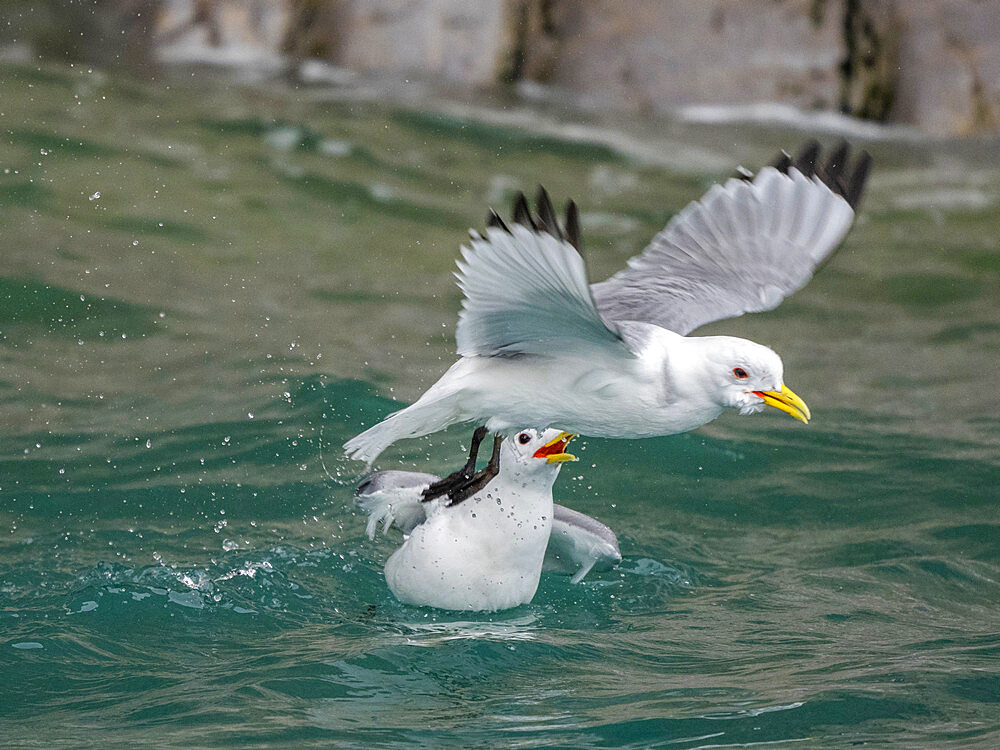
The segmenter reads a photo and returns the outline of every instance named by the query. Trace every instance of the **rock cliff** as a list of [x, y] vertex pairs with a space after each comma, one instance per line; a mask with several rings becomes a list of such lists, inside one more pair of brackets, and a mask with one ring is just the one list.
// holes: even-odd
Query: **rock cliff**
[[37, 51], [108, 61], [215, 62], [277, 70], [307, 59], [319, 59], [340, 69], [377, 75], [444, 80], [457, 86], [480, 87], [526, 82], [551, 86], [581, 106], [647, 113], [670, 113], [687, 105], [781, 103], [808, 110], [844, 112], [868, 120], [910, 124], [932, 135], [1000, 134], [1000, 2], [979, 0], [478, 0], [112, 0], [108, 2], [53, 0], [42, 6], [16, 1], [0, 13], [8, 22], [7, 41], [27, 42]]

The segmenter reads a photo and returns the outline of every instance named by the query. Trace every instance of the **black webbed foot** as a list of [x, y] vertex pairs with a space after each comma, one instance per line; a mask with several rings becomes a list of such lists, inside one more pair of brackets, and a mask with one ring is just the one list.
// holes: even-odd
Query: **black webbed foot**
[[469, 457], [465, 465], [451, 474], [428, 486], [422, 493], [422, 501], [426, 502], [448, 493], [462, 484], [471, 480], [475, 473], [476, 462], [480, 445], [487, 433], [487, 429], [484, 425], [475, 430], [472, 438]]
[[448, 507], [456, 505], [480, 491], [499, 474], [500, 450], [503, 437], [497, 434], [494, 438], [494, 445], [491, 457], [486, 467], [473, 475], [471, 479], [448, 493], [450, 501]]
[[480, 490], [499, 473], [499, 456], [502, 439], [500, 435], [495, 436], [492, 456], [486, 467], [478, 472], [474, 471], [479, 447], [487, 432], [486, 427], [480, 427], [474, 433], [468, 461], [462, 468], [426, 488], [422, 494], [422, 501], [426, 502], [445, 495], [449, 498], [449, 506], [460, 503]]

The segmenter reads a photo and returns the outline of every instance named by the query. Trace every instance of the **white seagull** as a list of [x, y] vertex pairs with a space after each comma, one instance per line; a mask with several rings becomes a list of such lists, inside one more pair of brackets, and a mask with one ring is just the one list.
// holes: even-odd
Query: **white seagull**
[[485, 233], [463, 248], [457, 276], [464, 298], [456, 333], [459, 360], [415, 402], [345, 443], [348, 456], [370, 463], [397, 439], [426, 435], [455, 423], [474, 421], [498, 433], [529, 425], [542, 428], [555, 424], [579, 434], [619, 438], [638, 438], [686, 432], [713, 420], [729, 407], [749, 415], [769, 404], [806, 423], [811, 416], [807, 405], [783, 383], [783, 362], [773, 350], [745, 339], [723, 336], [693, 337], [686, 334], [709, 322], [772, 308], [806, 283], [850, 229], [870, 169], [870, 157], [863, 151], [849, 170], [846, 142], [821, 162], [818, 143], [812, 142], [793, 160], [786, 154], [754, 176], [745, 170], [680, 211], [628, 266], [604, 282], [589, 285], [580, 253], [577, 208], [569, 203], [565, 229], [560, 228], [545, 190], [540, 190], [537, 217], [532, 217], [522, 194], [515, 205], [514, 222], [509, 228], [494, 212]]
[[449, 503], [444, 497], [426, 502], [427, 488], [440, 480], [435, 476], [418, 472], [383, 471], [366, 478], [357, 489], [358, 502], [369, 515], [367, 535], [373, 539], [380, 522], [384, 531], [394, 524], [407, 535], [403, 545], [390, 557], [385, 567], [385, 579], [396, 598], [407, 604], [457, 610], [501, 610], [529, 602], [534, 595], [543, 566], [566, 572], [573, 568], [575, 584], [595, 566], [606, 566], [622, 560], [614, 533], [592, 518], [552, 503], [552, 486], [563, 462], [575, 459], [565, 450], [572, 434], [551, 429], [541, 433], [526, 429], [503, 441], [500, 450], [501, 469], [487, 484], [463, 501]]

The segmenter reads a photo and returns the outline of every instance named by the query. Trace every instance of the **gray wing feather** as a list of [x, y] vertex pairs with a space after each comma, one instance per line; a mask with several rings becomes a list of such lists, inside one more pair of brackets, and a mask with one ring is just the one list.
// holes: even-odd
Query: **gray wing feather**
[[693, 202], [675, 216], [642, 253], [630, 259], [626, 268], [606, 281], [590, 286], [600, 314], [609, 325], [628, 320], [653, 323], [683, 335], [711, 321], [771, 309], [807, 283], [816, 267], [837, 247], [851, 226], [855, 213], [847, 198], [816, 175], [807, 176], [793, 166], [785, 172], [767, 166], [752, 181], [736, 178], [712, 187], [700, 201]]
[[435, 475], [427, 473], [392, 470], [386, 470], [373, 473], [364, 478], [359, 484], [356, 491], [358, 496], [389, 490], [419, 490], [441, 479]]
[[426, 519], [427, 507], [422, 501], [422, 490], [440, 479], [436, 476], [428, 473], [389, 470], [377, 472], [368, 476], [359, 483], [355, 495], [357, 502], [369, 516], [366, 531], [370, 539], [374, 538], [379, 523], [383, 522], [383, 533], [387, 532], [390, 526], [394, 525], [407, 534]]
[[549, 354], [555, 351], [599, 351], [616, 356], [631, 356], [616, 333], [606, 325], [594, 303], [582, 259], [572, 245], [546, 232], [537, 232], [516, 223], [508, 230], [498, 227], [487, 228], [485, 237], [475, 238], [462, 251], [463, 258], [459, 263], [458, 282], [464, 296], [456, 333], [457, 352], [464, 356], [499, 356], [523, 354]]
[[622, 560], [616, 536], [610, 528], [591, 517], [558, 504], [554, 504], [552, 529], [542, 568], [573, 576], [571, 583], [579, 583], [592, 568], [605, 569]]

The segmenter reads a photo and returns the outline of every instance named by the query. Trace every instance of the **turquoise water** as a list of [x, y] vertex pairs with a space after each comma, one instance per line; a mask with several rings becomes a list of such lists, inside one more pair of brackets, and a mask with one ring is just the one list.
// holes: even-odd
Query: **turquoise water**
[[[74, 68], [0, 68], [0, 736], [7, 747], [309, 747], [316, 746], [707, 747], [808, 742], [820, 747], [994, 747], [1000, 744], [1000, 398], [996, 385], [1000, 330], [1000, 170], [995, 143], [886, 140], [868, 143], [877, 165], [864, 213], [843, 249], [810, 285], [778, 310], [709, 327], [771, 344], [784, 357], [787, 381], [813, 408], [809, 427], [774, 412], [746, 419], [730, 413], [694, 434], [637, 442], [590, 439], [556, 485], [556, 500], [607, 522], [620, 536], [623, 564], [578, 585], [546, 573], [534, 603], [502, 614], [472, 616], [406, 607], [394, 602], [380, 574], [394, 540], [368, 541], [350, 493], [359, 468], [338, 458], [342, 441], [419, 393], [450, 364], [459, 298], [450, 273], [464, 232], [518, 188], [543, 182], [555, 196], [580, 201], [590, 273], [603, 279], [733, 163], [757, 164], [804, 135], [759, 128], [589, 121], [561, 139], [562, 113], [483, 108], [480, 120], [462, 116], [446, 101], [396, 106], [353, 92], [271, 85], [232, 87], [198, 77], [145, 82]], [[445, 472], [459, 463], [466, 429], [393, 446], [379, 465]]]

